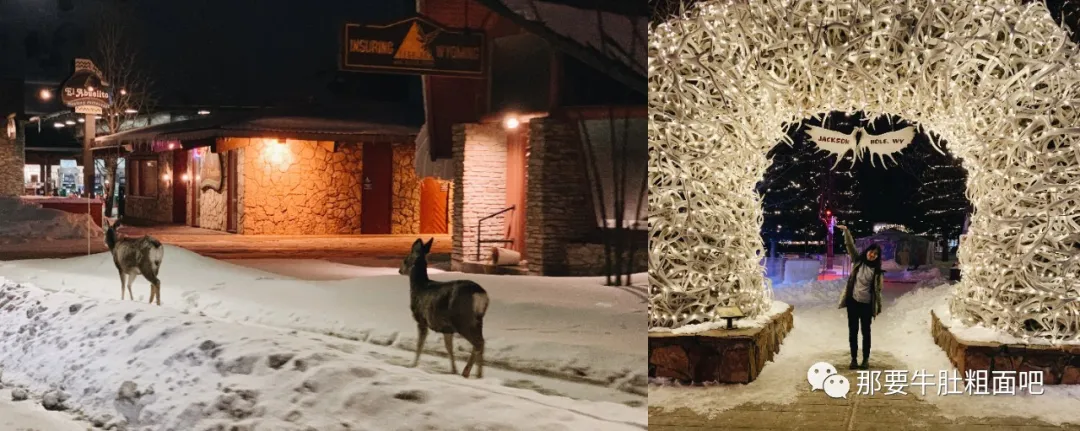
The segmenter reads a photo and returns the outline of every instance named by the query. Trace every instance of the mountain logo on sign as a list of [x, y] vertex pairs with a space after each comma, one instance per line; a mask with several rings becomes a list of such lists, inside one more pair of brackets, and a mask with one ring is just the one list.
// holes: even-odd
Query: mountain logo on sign
[[431, 33], [425, 33], [417, 22], [413, 22], [398, 50], [394, 56], [395, 60], [408, 60], [434, 62], [434, 58], [429, 47], [430, 44], [440, 32], [437, 30]]

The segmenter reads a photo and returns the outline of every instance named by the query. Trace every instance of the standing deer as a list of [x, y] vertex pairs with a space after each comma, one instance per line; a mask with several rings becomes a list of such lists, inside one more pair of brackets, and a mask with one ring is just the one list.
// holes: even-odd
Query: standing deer
[[157, 277], [163, 257], [164, 250], [161, 243], [156, 239], [148, 235], [138, 238], [117, 237], [116, 229], [120, 223], [110, 224], [106, 221], [107, 230], [105, 236], [105, 242], [109, 249], [119, 273], [121, 282], [121, 300], [124, 299], [125, 286], [130, 299], [134, 300], [131, 286], [136, 276], [142, 274], [151, 284], [151, 293], [149, 302], [160, 306], [160, 282]]
[[423, 346], [429, 329], [443, 334], [445, 345], [449, 355], [452, 373], [457, 374], [453, 345], [453, 335], [457, 332], [472, 344], [473, 349], [461, 376], [468, 378], [475, 360], [477, 367], [477, 378], [483, 378], [483, 352], [484, 348], [483, 319], [490, 301], [485, 290], [473, 281], [463, 280], [443, 282], [433, 281], [428, 278], [426, 257], [430, 252], [433, 241], [433, 237], [425, 245], [420, 238], [413, 243], [410, 254], [406, 257], [398, 273], [409, 276], [411, 310], [418, 327], [418, 339], [413, 367], [418, 365]]

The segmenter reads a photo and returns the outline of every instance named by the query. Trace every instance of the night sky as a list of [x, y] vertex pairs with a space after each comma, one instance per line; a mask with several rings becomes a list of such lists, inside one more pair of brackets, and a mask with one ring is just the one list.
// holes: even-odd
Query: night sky
[[380, 75], [338, 71], [339, 33], [344, 22], [388, 22], [415, 14], [414, 0], [322, 0], [311, 2], [254, 0], [189, 0], [173, 2], [146, 0], [0, 0], [0, 77], [61, 81], [71, 72], [71, 58], [89, 54], [96, 17], [105, 6], [116, 7], [131, 17], [130, 33], [139, 44], [144, 67], [155, 76], [155, 90], [161, 105], [225, 105], [242, 106], [312, 102], [336, 103], [361, 99], [421, 102], [419, 77], [406, 75]]

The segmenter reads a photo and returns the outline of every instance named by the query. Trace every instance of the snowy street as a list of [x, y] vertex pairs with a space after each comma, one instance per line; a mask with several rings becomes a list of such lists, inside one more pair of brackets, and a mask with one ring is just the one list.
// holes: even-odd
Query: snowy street
[[[448, 374], [449, 366], [441, 338], [428, 337], [420, 370], [409, 369], [416, 338], [415, 325], [408, 310], [408, 281], [392, 268], [366, 268], [315, 260], [252, 261], [246, 264], [271, 269], [274, 273], [213, 260], [170, 245], [162, 269], [162, 307], [148, 306], [149, 284], [140, 278], [133, 287], [138, 302], [118, 300], [119, 280], [108, 253], [60, 260], [0, 262], [0, 277], [5, 278], [0, 321], [9, 331], [0, 349], [6, 380], [27, 386], [35, 395], [59, 386], [71, 397], [69, 403], [92, 419], [118, 411], [120, 403], [130, 404], [123, 421], [186, 428], [195, 424], [261, 424], [285, 427], [303, 424], [322, 430], [345, 425], [319, 421], [340, 416], [352, 428], [385, 429], [392, 419], [401, 418], [400, 429], [415, 429], [438, 424], [438, 429], [495, 428], [536, 429], [559, 425], [572, 429], [640, 429], [646, 427], [645, 304], [637, 288], [607, 288], [596, 278], [505, 277], [431, 272], [436, 281], [468, 277], [485, 287], [493, 299], [485, 323], [485, 380], [468, 380]], [[459, 369], [467, 358], [470, 345], [458, 336], [455, 345]], [[118, 400], [121, 385], [128, 380], [137, 386], [125, 400]], [[39, 367], [31, 359], [51, 357], [60, 367]], [[331, 281], [304, 280], [281, 274], [308, 277], [321, 273]], [[349, 406], [370, 405], [361, 415]], [[537, 417], [528, 423], [512, 418]]]
[[78, 421], [69, 415], [63, 413], [46, 411], [40, 404], [27, 401], [17, 402], [12, 400], [11, 389], [1, 389], [0, 394], [0, 429], [14, 431], [81, 431], [87, 429], [90, 424]]

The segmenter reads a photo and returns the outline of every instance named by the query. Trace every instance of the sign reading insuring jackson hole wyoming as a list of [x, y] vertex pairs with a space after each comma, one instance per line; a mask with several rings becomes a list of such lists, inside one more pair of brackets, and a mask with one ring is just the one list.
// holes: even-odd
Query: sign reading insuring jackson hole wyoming
[[483, 33], [463, 30], [450, 30], [422, 17], [415, 17], [387, 25], [345, 24], [342, 68], [346, 70], [394, 73], [466, 76], [482, 75], [485, 68], [485, 45]]
[[837, 160], [833, 167], [838, 166], [842, 158], [850, 151], [853, 155], [853, 163], [862, 159], [864, 153], [868, 153], [873, 167], [874, 163], [874, 155], [878, 156], [884, 167], [884, 157], [888, 157], [895, 163], [894, 155], [900, 152], [911, 143], [915, 135], [913, 127], [906, 127], [902, 129], [877, 135], [869, 135], [863, 128], [857, 127], [850, 135], [814, 126], [808, 126], [807, 134], [820, 150], [826, 151], [837, 155]]
[[90, 59], [75, 59], [75, 69], [73, 74], [63, 85], [61, 93], [61, 100], [67, 106], [75, 108], [75, 113], [94, 114], [101, 114], [103, 109], [111, 105], [110, 95], [107, 90], [108, 83], [103, 78], [100, 72]]

